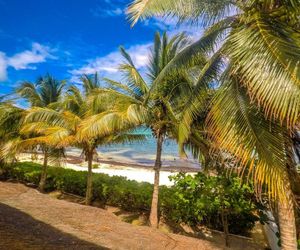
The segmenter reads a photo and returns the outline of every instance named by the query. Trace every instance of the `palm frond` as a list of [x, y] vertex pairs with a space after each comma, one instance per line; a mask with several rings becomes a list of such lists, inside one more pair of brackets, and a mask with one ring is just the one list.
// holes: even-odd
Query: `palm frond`
[[45, 107], [52, 103], [58, 102], [61, 96], [65, 85], [65, 81], [61, 81], [57, 80], [52, 76], [48, 74], [47, 75], [43, 77], [39, 77], [35, 83], [28, 82], [24, 82], [16, 89], [16, 93], [29, 102], [32, 107], [36, 106], [37, 107]]
[[19, 137], [14, 137], [16, 138], [12, 138], [4, 143], [0, 145], [0, 160], [4, 162], [11, 162], [15, 160], [15, 156], [19, 151], [20, 153], [20, 142], [23, 140]]
[[192, 44], [188, 46], [181, 51], [173, 58], [168, 63], [160, 73], [155, 80], [151, 87], [154, 88], [168, 76], [168, 75], [173, 74], [183, 69], [184, 70], [188, 68], [192, 67], [196, 65], [200, 65], [204, 66], [207, 61], [208, 54], [212, 52], [217, 45], [220, 39], [227, 31], [231, 27], [232, 23], [236, 21], [236, 17], [229, 17], [211, 27], [199, 40]]
[[179, 21], [183, 21], [188, 19], [196, 22], [200, 21], [204, 24], [211, 23], [221, 19], [230, 14], [230, 11], [232, 11], [232, 1], [226, 0], [222, 1], [196, 0], [163, 0], [165, 1], [157, 0], [134, 0], [129, 6], [127, 12], [129, 19], [133, 25], [140, 19], [144, 19], [150, 17], [154, 15], [174, 17], [175, 16], [179, 18]]
[[39, 107], [43, 106], [43, 102], [34, 84], [29, 82], [23, 82], [20, 87], [17, 88], [16, 91], [22, 98], [24, 98], [30, 102], [32, 106], [39, 106]]
[[127, 83], [128, 86], [138, 95], [143, 95], [143, 94], [148, 92], [149, 89], [147, 84], [136, 68], [130, 56], [125, 50], [123, 47], [120, 47], [120, 52], [124, 58], [127, 62], [128, 63], [122, 64], [118, 67], [122, 72], [124, 79]]
[[113, 134], [119, 131], [126, 130], [130, 129], [130, 128], [134, 127], [134, 125], [129, 123], [126, 116], [126, 113], [116, 112], [112, 112], [108, 111], [106, 112], [102, 112], [102, 113], [90, 116], [83, 120], [81, 124], [80, 123], [80, 128], [78, 132], [78, 136], [79, 140], [83, 140], [86, 138], [93, 138], [102, 137]]
[[137, 95], [134, 90], [131, 89], [131, 88], [124, 84], [120, 82], [115, 81], [107, 78], [102, 79], [107, 83], [109, 88], [113, 89], [120, 92], [124, 92], [124, 93], [129, 95], [137, 99], [140, 99], [140, 95]]
[[57, 102], [60, 98], [62, 94], [63, 89], [66, 83], [65, 81], [59, 81], [49, 74], [47, 74], [47, 75], [38, 79], [35, 85], [36, 89], [36, 90], [41, 98], [42, 102], [42, 106], [46, 106], [52, 103], [53, 103]]
[[143, 142], [146, 138], [146, 136], [141, 134], [133, 134], [125, 133], [121, 133], [117, 135], [115, 135], [107, 136], [100, 140], [105, 145], [121, 144], [137, 142]]
[[100, 80], [97, 72], [92, 76], [90, 76], [85, 74], [80, 78], [83, 84], [84, 90], [86, 95], [87, 95], [93, 91], [94, 89], [99, 88], [100, 88], [101, 84], [100, 85]]
[[227, 152], [234, 156], [236, 161], [232, 163], [239, 171], [242, 175], [246, 169], [253, 178], [257, 190], [261, 190], [262, 187], [267, 187], [270, 198], [285, 198], [285, 183], [287, 179], [286, 167], [288, 163], [287, 151], [285, 147], [288, 138], [284, 129], [277, 124], [266, 120], [263, 114], [252, 104], [244, 89], [240, 87], [239, 78], [231, 73], [228, 73], [223, 86], [219, 89], [212, 106], [208, 119], [208, 131], [218, 149], [222, 151]]
[[186, 99], [185, 106], [181, 113], [181, 121], [179, 125], [178, 137], [179, 143], [183, 143], [189, 138], [193, 122], [201, 116], [203, 120], [205, 116], [203, 113], [207, 113], [210, 107], [210, 99], [214, 90], [211, 90], [210, 84], [217, 82], [220, 76], [224, 66], [221, 51], [217, 51], [209, 60], [206, 65], [202, 68], [198, 77], [196, 85], [192, 88], [192, 93], [186, 93], [189, 95], [185, 97], [183, 93], [181, 96]]
[[23, 121], [24, 115], [24, 110], [18, 107], [17, 107], [10, 103], [1, 103], [0, 106], [0, 139], [4, 141], [8, 140], [9, 138], [18, 137], [18, 132], [21, 125]]
[[27, 110], [26, 115], [24, 121], [25, 123], [40, 122], [44, 122], [48, 124], [54, 125], [63, 126], [64, 122], [64, 120], [63, 120], [60, 112], [51, 109], [45, 108], [36, 107], [34, 108], [29, 109], [31, 110]]
[[264, 110], [266, 117], [273, 119], [279, 119], [282, 125], [284, 122], [290, 129], [294, 126], [299, 116], [300, 96], [300, 67], [299, 63], [300, 53], [300, 33], [283, 23], [279, 20], [271, 19], [262, 14], [258, 14], [231, 32], [227, 49], [227, 53], [232, 61], [233, 67], [233, 72], [242, 76], [242, 84], [247, 87], [248, 93], [252, 99], [256, 101]]

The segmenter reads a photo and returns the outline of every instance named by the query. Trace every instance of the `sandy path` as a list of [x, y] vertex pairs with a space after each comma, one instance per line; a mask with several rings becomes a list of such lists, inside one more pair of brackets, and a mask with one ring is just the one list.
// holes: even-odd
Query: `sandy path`
[[[204, 249], [215, 250], [224, 249], [222, 243], [215, 243], [208, 241], [172, 234], [166, 234], [148, 227], [143, 227], [135, 226], [121, 221], [114, 215], [105, 210], [93, 207], [76, 204], [65, 201], [52, 198], [48, 195], [39, 193], [37, 190], [26, 187], [22, 184], [18, 184], [5, 182], [0, 182], [0, 249], [95, 249], [156, 249]], [[258, 249], [257, 246], [248, 247], [244, 243], [241, 248], [232, 247], [231, 249], [237, 249], [250, 250]]]

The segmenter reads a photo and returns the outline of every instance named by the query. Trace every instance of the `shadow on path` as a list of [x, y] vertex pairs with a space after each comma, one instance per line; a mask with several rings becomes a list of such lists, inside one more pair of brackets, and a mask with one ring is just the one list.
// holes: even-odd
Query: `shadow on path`
[[28, 249], [32, 250], [47, 249], [81, 249], [85, 250], [88, 249], [108, 249], [80, 239], [72, 235], [63, 232], [43, 222], [37, 220], [25, 213], [17, 209], [2, 203], [0, 203], [0, 249], [15, 250], [19, 249], [21, 250]]

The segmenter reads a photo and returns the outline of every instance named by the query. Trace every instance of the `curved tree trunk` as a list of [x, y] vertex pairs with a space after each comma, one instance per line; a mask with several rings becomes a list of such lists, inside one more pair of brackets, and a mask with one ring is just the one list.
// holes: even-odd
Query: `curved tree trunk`
[[38, 187], [41, 192], [44, 192], [45, 191], [45, 187], [47, 176], [48, 160], [48, 153], [46, 149], [44, 152], [44, 159], [42, 169], [39, 185], [39, 187]]
[[153, 227], [157, 228], [158, 226], [158, 206], [159, 186], [159, 179], [161, 164], [161, 155], [162, 151], [163, 135], [160, 133], [158, 133], [157, 144], [157, 148], [156, 159], [154, 169], [155, 173], [154, 182], [154, 188], [152, 198], [151, 208], [149, 220], [151, 227]]
[[287, 194], [287, 200], [283, 201], [282, 200], [278, 202], [278, 211], [279, 225], [280, 231], [281, 245], [281, 249], [284, 250], [296, 250], [297, 248], [296, 226], [295, 221], [294, 205], [292, 199], [289, 197], [294, 197], [292, 196], [292, 192], [289, 181], [286, 186]]
[[86, 205], [90, 205], [92, 201], [92, 169], [93, 152], [92, 150], [87, 153], [88, 167], [87, 183], [86, 194], [86, 202], [85, 200]]

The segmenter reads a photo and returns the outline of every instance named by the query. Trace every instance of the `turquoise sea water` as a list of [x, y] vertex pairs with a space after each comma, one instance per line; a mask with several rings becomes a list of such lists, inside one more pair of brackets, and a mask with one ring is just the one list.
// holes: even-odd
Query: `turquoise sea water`
[[[141, 142], [137, 142], [122, 144], [113, 145], [100, 147], [98, 149], [99, 157], [106, 160], [109, 160], [128, 163], [133, 163], [145, 165], [153, 166], [155, 160], [156, 148], [156, 140], [152, 135], [151, 130], [145, 128], [141, 128], [133, 133], [143, 134], [148, 137], [145, 141]], [[188, 159], [184, 160], [180, 159], [178, 152], [178, 146], [176, 142], [172, 140], [168, 139], [163, 143], [162, 162], [163, 166], [193, 167], [199, 167], [198, 163], [188, 152]]]

